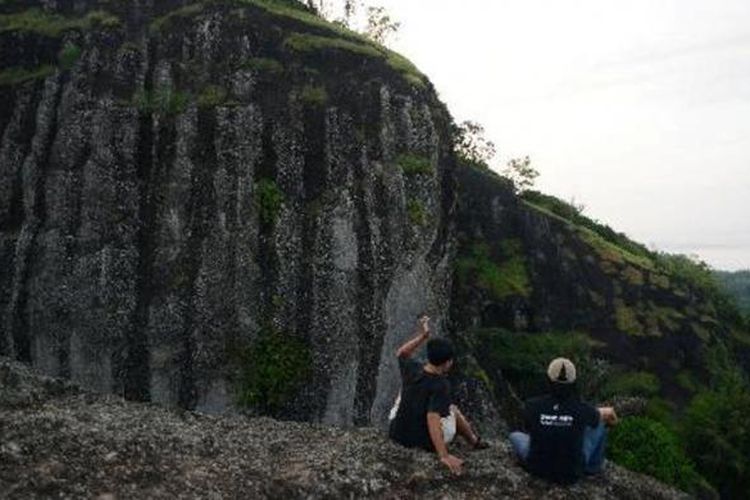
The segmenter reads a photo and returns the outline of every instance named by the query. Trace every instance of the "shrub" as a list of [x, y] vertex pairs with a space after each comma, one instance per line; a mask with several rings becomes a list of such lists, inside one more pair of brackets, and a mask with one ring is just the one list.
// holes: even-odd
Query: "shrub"
[[642, 371], [640, 372], [629, 372], [611, 375], [610, 378], [603, 391], [604, 397], [623, 396], [640, 396], [645, 398], [649, 398], [658, 394], [660, 390], [660, 382], [657, 376], [651, 373]]
[[487, 291], [496, 299], [500, 300], [513, 296], [529, 297], [531, 293], [531, 286], [522, 249], [522, 245], [519, 240], [511, 239], [501, 243], [498, 257], [492, 258], [489, 246], [484, 243], [476, 243], [472, 246], [469, 254], [457, 259], [457, 275], [460, 282], [465, 283], [471, 278], [475, 278], [478, 286]]
[[200, 108], [212, 108], [220, 105], [226, 101], [227, 95], [226, 89], [220, 86], [214, 85], [209, 85], [203, 89], [197, 99], [197, 103]]
[[71, 42], [67, 42], [61, 50], [58, 55], [58, 60], [62, 68], [66, 70], [70, 69], [80, 57], [81, 53], [81, 48], [76, 44]]
[[400, 166], [405, 175], [419, 175], [421, 174], [428, 175], [435, 172], [430, 159], [424, 156], [407, 153], [398, 156], [396, 160], [397, 164]]
[[133, 98], [133, 104], [143, 113], [159, 114], [164, 116], [180, 114], [186, 109], [189, 97], [186, 93], [166, 88], [156, 90], [137, 91]]
[[528, 333], [514, 332], [498, 329], [482, 329], [470, 331], [468, 335], [474, 348], [475, 354], [484, 366], [502, 367], [503, 375], [514, 385], [522, 399], [548, 390], [546, 371], [549, 362], [556, 357], [562, 356], [570, 359], [576, 364], [579, 379], [585, 380], [592, 368], [591, 341], [586, 335], [575, 332], [543, 333]]
[[610, 432], [608, 451], [609, 458], [616, 463], [632, 470], [650, 475], [660, 480], [688, 491], [694, 490], [700, 481], [700, 477], [696, 472], [693, 464], [687, 457], [680, 444], [678, 437], [663, 424], [646, 417], [629, 417], [624, 419]]
[[257, 209], [258, 207], [260, 221], [264, 224], [269, 225], [274, 225], [276, 221], [284, 200], [284, 195], [273, 180], [268, 178], [262, 178], [255, 185], [256, 191]]
[[265, 58], [251, 58], [242, 63], [243, 68], [255, 71], [259, 73], [276, 75], [282, 73], [284, 69], [283, 65], [275, 59]]
[[261, 332], [253, 345], [244, 352], [241, 361], [238, 401], [240, 405], [252, 407], [271, 414], [277, 413], [290, 398], [294, 396], [311, 371], [311, 356], [307, 344], [300, 339], [281, 332], [272, 327], [268, 327]]
[[688, 452], [700, 471], [719, 491], [724, 498], [744, 498], [750, 488], [750, 419], [750, 394], [745, 383], [728, 385], [700, 393], [693, 398], [686, 411], [682, 428], [682, 433]]
[[328, 94], [324, 86], [305, 85], [300, 92], [300, 99], [306, 104], [317, 107], [322, 107], [328, 102]]
[[422, 226], [426, 224], [427, 220], [427, 213], [425, 209], [423, 204], [418, 200], [410, 200], [407, 205], [407, 211], [409, 218], [412, 224]]

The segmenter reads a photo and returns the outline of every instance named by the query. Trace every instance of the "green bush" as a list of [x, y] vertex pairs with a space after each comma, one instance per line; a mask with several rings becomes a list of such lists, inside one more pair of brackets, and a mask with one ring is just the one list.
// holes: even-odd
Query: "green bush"
[[660, 390], [660, 382], [657, 376], [651, 373], [642, 371], [640, 372], [628, 372], [611, 375], [603, 390], [603, 397], [622, 396], [640, 396], [646, 398], [650, 398], [657, 395]]
[[678, 437], [663, 424], [646, 417], [629, 417], [621, 420], [620, 424], [611, 431], [609, 436], [608, 455], [612, 461], [629, 469], [650, 475], [662, 481], [688, 491], [694, 490], [700, 481], [700, 477], [697, 473], [693, 464], [687, 457], [680, 444]]
[[726, 498], [745, 498], [750, 489], [750, 416], [750, 393], [746, 384], [733, 384], [709, 391], [702, 392], [694, 397], [686, 410], [682, 427], [683, 438], [690, 456], [696, 464], [700, 473]]
[[66, 70], [70, 69], [80, 57], [81, 53], [81, 49], [77, 44], [68, 41], [60, 51], [58, 55], [58, 60], [62, 68]]
[[256, 191], [257, 209], [258, 207], [260, 220], [263, 224], [270, 225], [274, 225], [285, 199], [284, 195], [278, 187], [274, 180], [267, 178], [262, 178], [255, 185]]
[[251, 58], [242, 63], [243, 68], [255, 71], [259, 73], [266, 74], [277, 75], [285, 71], [283, 66], [278, 60], [267, 58]]
[[546, 391], [548, 387], [546, 369], [551, 360], [560, 356], [569, 358], [576, 364], [579, 379], [585, 379], [591, 370], [592, 365], [591, 348], [591, 341], [586, 335], [575, 332], [545, 333], [534, 333], [512, 332], [500, 329], [481, 329], [467, 332], [475, 354], [483, 366], [500, 367], [505, 378], [514, 386], [520, 397], [525, 398]]
[[400, 166], [405, 175], [428, 175], [435, 172], [430, 159], [424, 156], [407, 153], [398, 156], [396, 160], [397, 164]]
[[313, 85], [305, 85], [300, 92], [300, 99], [306, 104], [317, 107], [323, 107], [328, 101], [328, 94], [325, 87]]
[[529, 297], [531, 293], [531, 286], [520, 240], [510, 239], [501, 243], [497, 257], [492, 257], [490, 247], [485, 243], [475, 243], [468, 254], [458, 258], [456, 265], [457, 276], [460, 283], [467, 283], [471, 280], [475, 280], [476, 285], [489, 292], [495, 299], [500, 300], [513, 296]]
[[309, 375], [311, 370], [311, 357], [308, 345], [300, 339], [278, 331], [274, 328], [269, 327], [262, 331], [253, 345], [243, 353], [241, 361], [238, 401], [240, 405], [259, 409], [262, 413], [274, 414], [283, 408], [284, 404], [292, 398]]
[[153, 114], [157, 114], [165, 116], [180, 114], [186, 109], [189, 98], [187, 94], [176, 90], [163, 88], [158, 90], [137, 91], [133, 98], [133, 103], [142, 113]]
[[221, 105], [226, 101], [227, 95], [227, 90], [223, 87], [215, 85], [209, 85], [202, 90], [197, 99], [197, 103], [200, 108], [212, 108]]
[[407, 207], [407, 211], [409, 218], [410, 222], [415, 225], [422, 226], [426, 225], [427, 219], [427, 213], [421, 201], [412, 199], [408, 201]]

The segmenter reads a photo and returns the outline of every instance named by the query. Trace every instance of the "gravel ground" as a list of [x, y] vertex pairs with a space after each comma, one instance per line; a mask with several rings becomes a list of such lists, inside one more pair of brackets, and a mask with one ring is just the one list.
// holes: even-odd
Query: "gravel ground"
[[456, 453], [466, 459], [466, 474], [452, 479], [430, 454], [401, 448], [389, 442], [379, 431], [367, 428], [345, 430], [304, 423], [282, 422], [264, 418], [249, 418], [239, 415], [211, 416], [127, 401], [111, 396], [86, 393], [63, 381], [39, 376], [23, 365], [0, 359], [0, 497], [7, 498], [321, 498], [550, 498], [554, 499], [647, 498], [684, 498], [681, 494], [651, 479], [609, 464], [601, 477], [586, 480], [571, 488], [554, 487], [528, 476], [513, 460], [506, 442], [492, 442], [490, 449], [476, 452], [459, 448]]

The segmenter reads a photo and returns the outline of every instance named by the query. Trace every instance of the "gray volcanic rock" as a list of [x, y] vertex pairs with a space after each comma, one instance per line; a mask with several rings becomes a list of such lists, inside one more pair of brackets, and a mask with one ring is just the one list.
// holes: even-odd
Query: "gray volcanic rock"
[[[238, 415], [213, 416], [123, 400], [114, 396], [88, 394], [66, 384], [42, 377], [20, 364], [0, 358], [0, 465], [0, 488], [5, 498], [239, 498], [504, 498], [601, 499], [618, 498], [641, 499], [678, 499], [686, 496], [655, 481], [608, 463], [603, 476], [585, 480], [570, 488], [552, 486], [527, 475], [512, 459], [508, 445], [503, 440], [491, 442], [492, 448], [474, 453], [460, 447], [456, 453], [466, 459], [466, 474], [460, 478], [451, 478], [432, 455], [395, 446], [378, 430], [363, 428], [348, 431], [312, 424], [281, 422], [266, 418], [248, 418]], [[53, 387], [66, 387], [64, 392]]]
[[[309, 373], [291, 365], [274, 381], [279, 399], [263, 411], [291, 418], [347, 425], [381, 423], [397, 391], [399, 373], [390, 353], [410, 333], [417, 313], [432, 310], [437, 334], [444, 332], [452, 256], [453, 164], [448, 113], [425, 78], [404, 59], [283, 2], [237, 1], [213, 2], [105, 2], [69, 1], [2, 5], [2, 75], [21, 75], [0, 90], [0, 352], [97, 391], [210, 412], [225, 411], [244, 395], [250, 404], [265, 403], [250, 372], [264, 338], [293, 361], [312, 360]], [[71, 54], [75, 61], [58, 64], [58, 54]]]

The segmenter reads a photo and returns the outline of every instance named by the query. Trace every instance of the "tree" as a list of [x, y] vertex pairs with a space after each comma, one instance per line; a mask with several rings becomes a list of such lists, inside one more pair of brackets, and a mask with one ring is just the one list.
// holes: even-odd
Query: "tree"
[[503, 172], [503, 174], [514, 182], [517, 191], [522, 193], [533, 187], [536, 179], [540, 175], [538, 171], [531, 166], [531, 162], [528, 155], [523, 158], [511, 159], [507, 164], [506, 168]]
[[490, 163], [496, 154], [496, 148], [494, 143], [485, 137], [485, 128], [480, 124], [473, 121], [464, 121], [456, 127], [454, 134], [454, 150], [460, 159], [474, 166], [484, 168], [489, 168]]
[[378, 43], [384, 45], [400, 30], [401, 23], [392, 19], [390, 15], [384, 7], [367, 7], [367, 22], [364, 35]]

